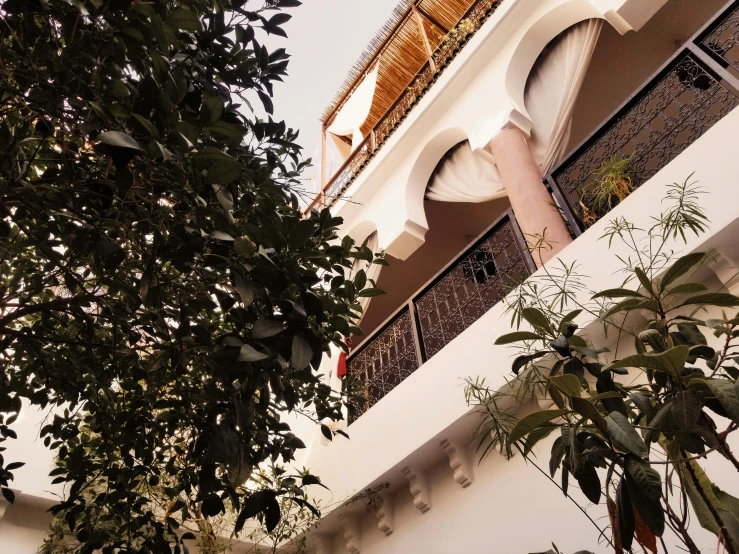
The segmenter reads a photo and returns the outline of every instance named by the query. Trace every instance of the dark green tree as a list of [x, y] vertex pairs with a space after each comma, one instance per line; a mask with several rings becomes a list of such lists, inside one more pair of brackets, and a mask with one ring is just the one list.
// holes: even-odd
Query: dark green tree
[[[302, 410], [315, 420], [340, 418], [346, 395], [334, 395], [315, 372], [331, 344], [343, 346], [345, 337], [357, 333], [358, 296], [376, 294], [362, 271], [347, 278], [354, 259], [383, 263], [367, 250], [334, 240], [341, 221], [325, 211], [302, 218], [297, 195], [303, 162], [294, 132], [281, 122], [255, 117], [249, 102], [260, 102], [272, 114], [272, 85], [286, 74], [288, 56], [282, 48], [270, 52], [260, 41], [267, 35], [285, 36], [280, 26], [291, 18], [280, 9], [299, 5], [298, 0], [5, 0], [0, 7], [0, 412], [9, 414], [0, 423], [0, 441], [16, 438], [12, 426], [23, 401], [54, 412], [41, 431], [45, 444], [59, 454], [55, 481], [66, 483], [66, 496], [53, 510], [76, 538], [78, 552], [182, 552], [178, 526], [189, 518], [206, 518], [232, 510], [237, 533], [248, 518], [257, 517], [271, 530], [279, 522], [281, 501], [307, 502], [303, 486], [319, 483], [312, 475], [299, 475], [255, 492], [242, 487], [254, 468], [265, 462], [289, 462], [303, 445], [280, 415]], [[12, 473], [23, 461], [0, 459], [0, 487], [10, 502]]]

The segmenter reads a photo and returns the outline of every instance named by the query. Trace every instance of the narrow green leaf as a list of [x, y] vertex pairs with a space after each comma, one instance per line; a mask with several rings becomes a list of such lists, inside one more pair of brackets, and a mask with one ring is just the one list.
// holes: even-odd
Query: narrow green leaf
[[621, 288], [616, 288], [614, 289], [608, 289], [600, 292], [592, 296], [592, 299], [605, 298], [619, 298], [628, 297], [646, 299], [641, 293], [627, 289]]
[[682, 257], [673, 263], [662, 279], [660, 286], [660, 293], [664, 291], [669, 284], [687, 272], [694, 266], [700, 262], [705, 257], [705, 253], [693, 253]]
[[518, 332], [509, 333], [501, 336], [497, 338], [494, 344], [497, 345], [504, 345], [522, 341], [531, 340], [541, 340], [543, 337], [535, 333], [527, 331], [516, 331]]
[[581, 397], [581, 385], [578, 377], [572, 374], [564, 374], [550, 377], [550, 382], [554, 384], [562, 393], [569, 397]]

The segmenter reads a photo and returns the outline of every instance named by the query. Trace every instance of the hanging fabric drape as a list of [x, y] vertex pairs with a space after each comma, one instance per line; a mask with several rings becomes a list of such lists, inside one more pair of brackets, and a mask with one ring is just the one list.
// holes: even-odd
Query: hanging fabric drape
[[484, 202], [505, 196], [505, 190], [491, 154], [481, 149], [473, 152], [468, 141], [463, 141], [453, 148], [438, 167], [433, 175], [426, 193], [426, 199], [449, 202], [466, 202], [477, 203]]
[[[563, 158], [569, 139], [573, 109], [602, 28], [602, 19], [591, 19], [573, 26], [560, 35], [539, 58], [532, 69], [525, 88], [525, 106], [533, 122], [530, 144], [534, 157], [545, 175]], [[485, 150], [472, 151], [467, 140], [453, 148], [433, 174], [426, 192], [426, 199], [450, 202], [483, 202], [500, 198], [506, 194], [492, 155]]]
[[344, 155], [348, 145], [339, 137], [348, 137], [352, 142], [350, 153], [361, 143], [364, 138], [360, 130], [370, 113], [375, 93], [380, 62], [378, 61], [340, 110], [327, 130], [329, 134], [340, 153]]
[[557, 38], [548, 52], [538, 59], [528, 79], [524, 96], [526, 108], [534, 124], [530, 142], [531, 150], [545, 175], [560, 162], [565, 155], [570, 136], [573, 109], [581, 88], [602, 28], [603, 19], [591, 19], [573, 26]]

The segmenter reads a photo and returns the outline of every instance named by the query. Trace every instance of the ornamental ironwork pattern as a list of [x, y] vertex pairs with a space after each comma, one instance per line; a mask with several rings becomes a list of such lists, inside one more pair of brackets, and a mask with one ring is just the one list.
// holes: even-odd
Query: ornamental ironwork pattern
[[733, 10], [728, 12], [726, 15], [706, 37], [700, 43], [703, 48], [715, 55], [718, 59], [722, 60], [727, 68], [731, 68], [732, 72], [735, 76], [739, 76], [739, 4]]
[[364, 140], [364, 148], [361, 147], [351, 154], [349, 159], [339, 172], [330, 180], [326, 190], [326, 203], [329, 207], [334, 204], [405, 118], [412, 109], [416, 105], [472, 36], [478, 31], [498, 6], [501, 0], [477, 0], [470, 9], [465, 17], [448, 34], [439, 45], [432, 56], [437, 69], [432, 70], [429, 64], [425, 64], [410, 84], [374, 128], [376, 146], [372, 151], [368, 145], [368, 141]]
[[630, 158], [628, 169], [635, 187], [647, 181], [728, 113], [739, 103], [736, 96], [720, 82], [688, 51], [677, 57], [669, 70], [639, 92], [623, 111], [607, 122], [590, 143], [564, 162], [553, 174], [556, 183], [576, 208], [584, 192], [595, 180], [594, 173], [606, 159], [616, 156], [621, 159]]
[[348, 360], [348, 372], [359, 379], [363, 383], [367, 402], [363, 405], [355, 405], [348, 415], [350, 424], [397, 386], [420, 366], [421, 361], [418, 357], [412, 327], [413, 323], [409, 309], [406, 307], [377, 335]]
[[420, 328], [421, 340], [427, 359], [433, 356], [501, 300], [512, 288], [530, 274], [522, 249], [519, 245], [510, 217], [506, 217], [480, 242], [468, 251], [433, 284], [421, 294], [415, 302]]

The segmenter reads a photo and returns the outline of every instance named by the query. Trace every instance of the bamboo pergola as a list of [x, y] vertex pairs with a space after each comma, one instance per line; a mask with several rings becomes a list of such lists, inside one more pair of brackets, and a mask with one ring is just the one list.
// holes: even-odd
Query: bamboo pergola
[[[349, 180], [362, 168], [412, 105], [443, 68], [436, 65], [446, 64], [495, 9], [501, 0], [402, 0], [351, 69], [343, 85], [322, 115], [322, 157], [321, 192], [309, 205], [306, 212], [316, 205], [325, 205], [332, 188], [343, 183], [336, 181], [340, 174], [350, 174]], [[360, 130], [365, 139], [352, 152], [342, 167], [332, 176], [326, 174], [327, 131], [339, 112], [378, 63], [377, 81], [369, 114]]]
[[456, 26], [474, 2], [474, 0], [401, 0], [391, 16], [372, 40], [352, 69], [341, 88], [320, 119], [325, 127], [329, 126], [340, 109], [379, 59], [380, 64], [374, 101], [368, 118], [361, 129], [365, 135], [374, 127], [429, 59], [448, 32]]

